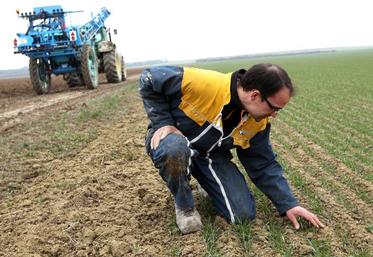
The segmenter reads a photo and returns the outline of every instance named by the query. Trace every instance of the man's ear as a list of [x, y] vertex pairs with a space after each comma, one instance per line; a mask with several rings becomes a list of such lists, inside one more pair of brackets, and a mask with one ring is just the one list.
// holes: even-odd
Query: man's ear
[[249, 91], [251, 100], [255, 100], [258, 96], [259, 98], [261, 94], [259, 90], [254, 89], [250, 91]]

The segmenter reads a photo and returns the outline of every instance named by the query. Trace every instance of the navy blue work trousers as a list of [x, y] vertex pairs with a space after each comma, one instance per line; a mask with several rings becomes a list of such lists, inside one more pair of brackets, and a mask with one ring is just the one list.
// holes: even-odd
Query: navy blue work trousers
[[189, 182], [190, 175], [192, 175], [206, 191], [211, 199], [216, 211], [228, 221], [233, 223], [239, 220], [250, 220], [254, 219], [256, 214], [255, 201], [242, 174], [237, 167], [231, 160], [233, 155], [228, 151], [215, 152], [205, 156], [199, 155], [196, 151], [190, 148], [188, 140], [183, 136], [174, 133], [170, 134], [160, 141], [159, 145], [155, 150], [150, 148], [150, 141], [153, 135], [152, 129], [150, 129], [146, 137], [146, 145], [147, 151], [159, 173], [167, 185], [175, 200], [177, 206], [182, 209], [189, 209], [194, 207], [194, 201]]

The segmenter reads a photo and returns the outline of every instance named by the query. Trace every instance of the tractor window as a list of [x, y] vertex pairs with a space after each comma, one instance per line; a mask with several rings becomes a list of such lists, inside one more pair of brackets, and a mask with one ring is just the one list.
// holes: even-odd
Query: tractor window
[[39, 32], [44, 31], [49, 28], [50, 28], [50, 25], [49, 25], [47, 20], [45, 19], [38, 19], [33, 22], [33, 26], [31, 28], [30, 27], [28, 31], [35, 31]]

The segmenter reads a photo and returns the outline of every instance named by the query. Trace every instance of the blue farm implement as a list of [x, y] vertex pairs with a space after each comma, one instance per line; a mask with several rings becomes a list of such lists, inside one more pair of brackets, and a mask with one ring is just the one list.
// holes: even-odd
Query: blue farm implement
[[27, 12], [21, 13], [17, 10], [18, 17], [29, 20], [29, 26], [26, 33], [17, 33], [18, 39], [14, 40], [15, 53], [20, 53], [29, 57], [29, 72], [33, 88], [37, 94], [44, 94], [48, 93], [51, 87], [51, 75], [62, 75], [70, 87], [85, 85], [89, 89], [95, 89], [98, 85], [98, 73], [105, 73], [109, 83], [118, 83], [126, 79], [126, 70], [124, 60], [121, 54], [118, 53], [116, 45], [112, 42], [111, 37], [110, 30], [105, 27], [104, 22], [111, 13], [105, 8], [102, 8], [99, 13], [84, 25], [72, 26], [66, 26], [65, 19], [66, 14], [73, 13], [77, 11], [64, 11], [60, 5], [52, 6], [38, 7], [34, 8], [32, 12]]

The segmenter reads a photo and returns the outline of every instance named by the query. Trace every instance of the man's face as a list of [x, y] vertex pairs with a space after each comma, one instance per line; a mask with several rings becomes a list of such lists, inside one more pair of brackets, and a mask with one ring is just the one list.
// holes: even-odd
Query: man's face
[[276, 118], [278, 111], [282, 109], [289, 102], [291, 97], [290, 90], [286, 87], [281, 88], [275, 95], [265, 98], [258, 90], [244, 91], [242, 87], [238, 84], [237, 90], [239, 98], [245, 110], [257, 121], [259, 121], [265, 118], [270, 116]]

